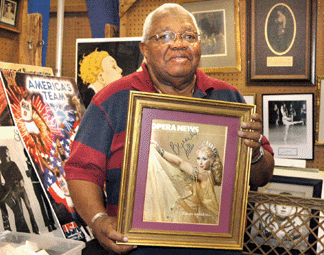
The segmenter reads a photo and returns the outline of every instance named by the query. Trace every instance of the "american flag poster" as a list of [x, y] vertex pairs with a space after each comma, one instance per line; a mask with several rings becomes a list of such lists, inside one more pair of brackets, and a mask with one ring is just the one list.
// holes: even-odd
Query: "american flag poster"
[[70, 154], [70, 145], [73, 140], [85, 109], [74, 79], [23, 73], [10, 71], [1, 71], [1, 77], [8, 103], [15, 125], [18, 129], [29, 157], [37, 175], [45, 191], [62, 230], [66, 238], [78, 240], [88, 240], [92, 239], [92, 235], [85, 223], [78, 215], [69, 194], [67, 183], [65, 179], [64, 165]]

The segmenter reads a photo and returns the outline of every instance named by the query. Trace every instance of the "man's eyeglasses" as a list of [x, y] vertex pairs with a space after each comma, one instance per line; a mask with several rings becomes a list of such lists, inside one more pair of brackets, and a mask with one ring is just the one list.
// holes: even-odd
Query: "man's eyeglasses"
[[200, 39], [200, 35], [196, 32], [191, 32], [187, 31], [181, 34], [182, 33], [176, 33], [172, 31], [167, 31], [154, 35], [147, 40], [148, 41], [154, 38], [155, 38], [157, 42], [163, 45], [168, 44], [170, 44], [176, 41], [177, 37], [177, 35], [180, 35], [181, 39], [191, 44], [197, 43]]

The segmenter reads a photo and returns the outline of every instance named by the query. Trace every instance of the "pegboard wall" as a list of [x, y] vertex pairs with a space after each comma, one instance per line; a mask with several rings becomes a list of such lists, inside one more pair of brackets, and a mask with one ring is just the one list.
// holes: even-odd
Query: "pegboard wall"
[[1, 40], [0, 47], [0, 57], [1, 61], [6, 62], [17, 63], [19, 59], [19, 56], [15, 54], [11, 54], [14, 52], [19, 48], [19, 35], [16, 33], [2, 29], [0, 29], [0, 36]]
[[12, 29], [8, 26], [1, 24], [0, 29], [0, 61], [5, 62], [15, 63], [28, 64], [23, 62], [23, 57], [24, 53], [21, 46], [23, 41], [24, 42], [28, 43], [24, 40], [27, 35], [26, 26], [28, 17], [27, 16], [27, 0], [20, 0], [17, 11], [17, 15], [16, 19], [17, 25], [16, 27]]
[[[62, 76], [70, 77], [75, 78], [75, 70], [76, 48], [76, 38], [92, 38], [91, 30], [87, 12], [66, 12], [64, 18], [63, 46], [62, 63], [62, 68], [61, 72]], [[46, 60], [46, 66], [51, 67], [56, 74], [56, 40], [57, 36], [56, 32], [57, 24], [57, 17], [56, 12], [51, 12], [50, 15], [49, 27], [48, 38], [48, 46]]]
[[[316, 94], [317, 86], [247, 86], [246, 81], [246, 0], [239, 1], [240, 15], [240, 26], [242, 71], [234, 73], [221, 73], [207, 74], [212, 77], [226, 81], [238, 88], [243, 93], [254, 93], [256, 97], [257, 112], [262, 115], [262, 94], [278, 94], [301, 93], [312, 93]], [[86, 12], [69, 12], [65, 13], [64, 28], [63, 57], [62, 75], [75, 78], [75, 40], [78, 38], [91, 38], [91, 32], [88, 18]], [[178, 1], [151, 0], [137, 0], [121, 18], [120, 33], [120, 37], [136, 37], [142, 35], [142, 28], [146, 15], [165, 2], [177, 2]], [[316, 64], [316, 75], [324, 75], [323, 67], [324, 63], [324, 0], [318, 0], [317, 5], [317, 41]], [[56, 39], [56, 13], [52, 12], [50, 17], [47, 62], [47, 66], [55, 69]], [[312, 168], [317, 168], [324, 171], [324, 145], [316, 145], [314, 149], [314, 160], [307, 160], [307, 167]]]

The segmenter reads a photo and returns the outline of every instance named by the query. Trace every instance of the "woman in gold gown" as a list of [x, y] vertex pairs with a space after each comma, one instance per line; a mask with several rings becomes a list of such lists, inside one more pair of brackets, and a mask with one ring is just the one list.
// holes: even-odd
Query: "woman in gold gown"
[[219, 216], [219, 204], [216, 197], [215, 186], [220, 186], [222, 181], [222, 175], [223, 167], [217, 149], [208, 141], [203, 142], [196, 151], [198, 166], [193, 166], [176, 155], [166, 151], [158, 145], [155, 141], [151, 141], [151, 145], [149, 158], [147, 182], [144, 206], [144, 221], [150, 221], [180, 223], [193, 223], [218, 224]]

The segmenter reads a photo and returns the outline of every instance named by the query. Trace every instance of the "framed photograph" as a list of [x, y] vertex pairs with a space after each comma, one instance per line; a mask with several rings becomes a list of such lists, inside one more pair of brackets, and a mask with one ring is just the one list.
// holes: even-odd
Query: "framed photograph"
[[263, 105], [263, 127], [264, 135], [268, 137], [274, 152], [275, 157], [280, 158], [303, 159], [313, 159], [314, 149], [314, 135], [313, 128], [314, 130], [313, 106], [314, 102], [312, 93], [308, 94], [288, 94], [266, 95], [262, 95], [263, 99], [262, 103]]
[[15, 32], [19, 32], [18, 26], [19, 10], [19, 1], [17, 0], [1, 0], [0, 9], [0, 28], [4, 28]]
[[316, 105], [316, 111], [317, 115], [316, 122], [316, 139], [315, 141], [316, 145], [324, 145], [324, 122], [323, 118], [324, 108], [324, 76], [318, 76], [317, 79], [317, 86]]
[[202, 55], [199, 67], [206, 73], [227, 72], [236, 72], [241, 71], [241, 60], [240, 37], [239, 6], [239, 0], [221, 1], [215, 0], [211, 1], [191, 0], [179, 0], [178, 3], [180, 4], [195, 16], [200, 31]]
[[[75, 77], [82, 99], [86, 106], [88, 105], [89, 98], [89, 88], [98, 93], [98, 89], [95, 84], [101, 83], [106, 85], [114, 81], [122, 76], [125, 76], [138, 70], [141, 66], [143, 58], [139, 48], [139, 44], [142, 38], [140, 37], [126, 37], [122, 38], [76, 39], [76, 77]], [[108, 75], [102, 75], [96, 70], [102, 70], [103, 73]]]
[[[310, 213], [302, 207], [285, 204], [278, 199], [278, 203], [274, 204], [262, 203], [258, 203], [254, 204], [254, 211], [251, 224], [247, 228], [250, 233], [252, 247], [256, 245], [265, 252], [269, 252], [275, 250], [277, 254], [281, 254], [285, 251], [289, 250], [290, 254], [300, 254], [301, 251], [307, 254], [316, 254], [309, 248], [309, 244], [314, 242], [316, 237], [314, 236], [318, 231], [316, 227], [316, 223], [311, 217], [314, 212]], [[287, 196], [296, 196], [304, 198], [321, 198], [323, 180], [306, 178], [293, 177], [274, 175], [271, 181], [265, 187], [259, 187], [256, 191], [263, 193], [276, 194]], [[316, 228], [316, 230], [311, 233], [310, 229]], [[315, 251], [317, 247], [312, 247]]]
[[246, 103], [249, 104], [254, 104], [255, 106], [256, 102], [256, 94], [254, 93], [243, 93], [243, 97]]
[[254, 0], [247, 1], [247, 24], [249, 24], [247, 28], [247, 82], [251, 85], [271, 85], [275, 84], [280, 85], [315, 85], [315, 78], [316, 20], [316, 0], [284, 0], [286, 1], [273, 0], [265, 2]]
[[[130, 97], [124, 161], [119, 206], [118, 224], [117, 228], [119, 232], [128, 235], [128, 245], [138, 245], [207, 248], [242, 249], [250, 166], [251, 160], [251, 151], [237, 135], [241, 121], [249, 121], [251, 114], [255, 113], [255, 106], [245, 104], [216, 101], [141, 92], [131, 92]], [[205, 163], [200, 162], [204, 157]]]

